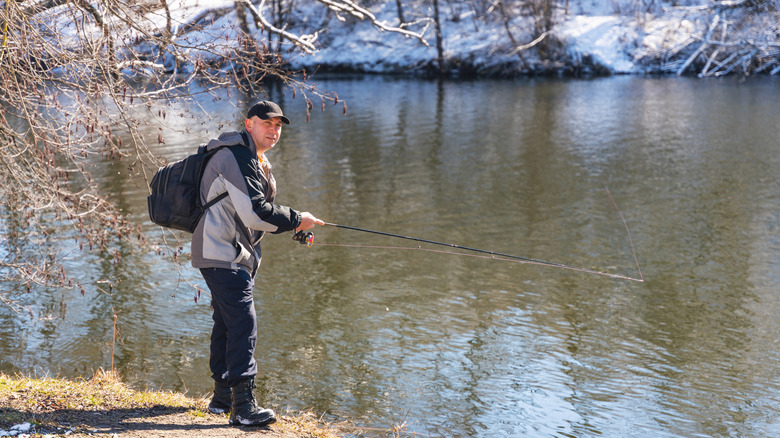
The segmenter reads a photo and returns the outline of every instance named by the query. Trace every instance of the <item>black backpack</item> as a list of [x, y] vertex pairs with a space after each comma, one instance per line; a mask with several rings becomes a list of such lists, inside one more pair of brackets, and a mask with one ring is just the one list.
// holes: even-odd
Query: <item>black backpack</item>
[[152, 222], [161, 226], [193, 233], [201, 217], [206, 210], [228, 195], [226, 191], [204, 205], [200, 202], [200, 183], [206, 163], [220, 147], [206, 152], [206, 145], [201, 145], [195, 154], [160, 168], [153, 177], [150, 183], [151, 195], [147, 197], [149, 214]]

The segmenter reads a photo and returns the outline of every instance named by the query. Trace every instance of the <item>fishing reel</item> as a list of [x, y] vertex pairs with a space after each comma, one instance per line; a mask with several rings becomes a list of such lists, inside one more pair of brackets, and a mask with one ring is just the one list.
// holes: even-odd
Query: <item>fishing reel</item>
[[302, 230], [295, 233], [292, 238], [294, 241], [298, 241], [300, 244], [304, 244], [308, 247], [312, 246], [314, 242], [314, 237], [312, 232], [305, 232]]

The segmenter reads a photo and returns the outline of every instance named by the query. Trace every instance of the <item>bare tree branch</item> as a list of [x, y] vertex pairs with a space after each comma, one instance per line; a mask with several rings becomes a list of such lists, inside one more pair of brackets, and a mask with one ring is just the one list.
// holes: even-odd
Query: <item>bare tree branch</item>
[[[383, 31], [394, 32], [416, 39], [425, 46], [429, 45], [424, 37], [424, 32], [419, 33], [410, 31], [405, 29], [406, 25], [403, 24], [397, 27], [388, 25], [385, 21], [378, 20], [376, 16], [367, 9], [360, 6], [350, 0], [341, 0], [337, 1], [331, 0], [317, 0], [326, 6], [337, 14], [343, 12], [361, 20], [367, 20], [379, 29]], [[344, 19], [339, 16], [342, 20]]]
[[[275, 27], [267, 20], [263, 16], [257, 8], [248, 0], [239, 0], [236, 2], [245, 4], [252, 14], [255, 19], [261, 23], [266, 30], [290, 41], [306, 53], [314, 53], [316, 49], [313, 43], [317, 38], [317, 34], [309, 35], [303, 35], [299, 36]], [[260, 9], [264, 7], [265, 0], [261, 0]]]

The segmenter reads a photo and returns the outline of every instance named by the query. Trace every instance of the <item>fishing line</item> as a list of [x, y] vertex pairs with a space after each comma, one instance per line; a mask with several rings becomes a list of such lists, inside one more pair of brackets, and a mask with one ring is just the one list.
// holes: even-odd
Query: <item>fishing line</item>
[[627, 234], [628, 240], [632, 253], [639, 275], [639, 279], [643, 282], [643, 277], [636, 254], [633, 243], [630, 231], [627, 223], [621, 211], [618, 207], [612, 196], [610, 191], [606, 185], [605, 190], [612, 205], [615, 209], [619, 215], [623, 224]]

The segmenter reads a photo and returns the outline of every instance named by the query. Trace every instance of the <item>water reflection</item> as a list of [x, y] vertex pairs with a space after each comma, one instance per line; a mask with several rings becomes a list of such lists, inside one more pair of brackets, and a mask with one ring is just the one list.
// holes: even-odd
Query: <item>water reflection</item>
[[[635, 284], [549, 268], [412, 250], [413, 244], [329, 227], [316, 230], [318, 245], [310, 249], [291, 243], [289, 236], [268, 236], [256, 292], [259, 332], [264, 341], [258, 352], [262, 401], [276, 407], [307, 408], [376, 429], [406, 422], [408, 432], [436, 436], [770, 436], [779, 431], [777, 319], [778, 199], [778, 83], [772, 79], [707, 81], [621, 77], [582, 81], [529, 80], [521, 81], [433, 82], [355, 76], [323, 81], [349, 103], [346, 117], [338, 106], [317, 113], [305, 124], [305, 103], [275, 88], [271, 93], [293, 120], [272, 155], [282, 202], [310, 211], [329, 221], [631, 275], [636, 274], [625, 231], [605, 192], [607, 185], [628, 219], [647, 283]], [[74, 254], [71, 266], [97, 278], [118, 278], [109, 293], [52, 291], [33, 304], [37, 315], [52, 315], [44, 322], [2, 312], [2, 323], [21, 335], [0, 337], [1, 370], [47, 370], [67, 376], [82, 376], [110, 363], [112, 311], [118, 315], [121, 339], [114, 359], [124, 376], [136, 386], [208, 392], [207, 349], [211, 321], [207, 295], [196, 299], [200, 276], [185, 264], [181, 276], [166, 257], [119, 248], [123, 263], [113, 264], [113, 256]], [[249, 99], [233, 93], [201, 102], [206, 114], [175, 102], [148, 112], [149, 139], [163, 126], [165, 143], [157, 146], [156, 153], [175, 159], [240, 119]], [[146, 221], [145, 182], [126, 179], [125, 162], [98, 163], [101, 181], [134, 220]], [[144, 221], [144, 231], [152, 238], [160, 232]]]

